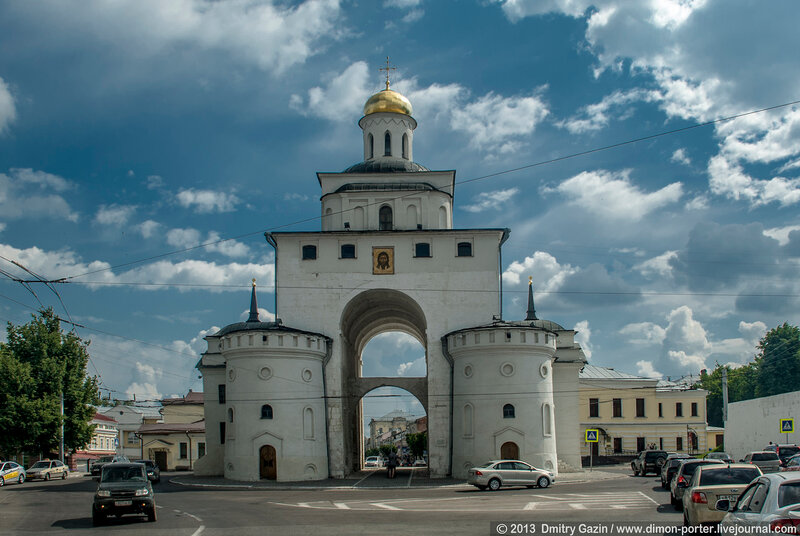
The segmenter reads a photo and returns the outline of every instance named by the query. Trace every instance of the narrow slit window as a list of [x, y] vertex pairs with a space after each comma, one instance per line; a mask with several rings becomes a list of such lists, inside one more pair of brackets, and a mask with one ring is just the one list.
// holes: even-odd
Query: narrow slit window
[[408, 136], [407, 134], [403, 134], [402, 141], [402, 158], [407, 159], [408, 159]]
[[372, 134], [368, 134], [368, 158], [373, 160], [374, 156], [374, 139]]
[[391, 135], [388, 131], [385, 134], [385, 147], [384, 156], [391, 156]]
[[261, 419], [273, 419], [273, 409], [270, 405], [266, 404], [261, 406]]

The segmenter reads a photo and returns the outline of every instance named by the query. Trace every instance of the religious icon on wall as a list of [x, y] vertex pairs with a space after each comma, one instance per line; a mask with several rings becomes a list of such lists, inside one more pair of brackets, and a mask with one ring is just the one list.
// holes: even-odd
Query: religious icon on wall
[[394, 247], [373, 247], [373, 274], [383, 275], [384, 274], [394, 274]]

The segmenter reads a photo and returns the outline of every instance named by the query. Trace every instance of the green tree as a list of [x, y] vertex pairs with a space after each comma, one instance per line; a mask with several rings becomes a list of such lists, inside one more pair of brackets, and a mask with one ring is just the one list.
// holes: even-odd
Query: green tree
[[377, 448], [372, 447], [374, 448], [367, 449], [365, 453], [365, 457], [378, 456], [380, 455], [380, 450]]
[[780, 394], [796, 390], [800, 384], [800, 328], [785, 323], [769, 331], [760, 341], [758, 345], [759, 353], [756, 358], [757, 372], [757, 381], [755, 389], [755, 395], [760, 397]]
[[728, 380], [729, 403], [752, 399], [755, 395], [756, 376], [757, 370], [755, 363], [749, 363], [741, 367], [733, 368], [716, 364], [715, 368], [709, 374], [706, 370], [701, 372], [700, 381], [695, 385], [708, 391], [707, 402], [707, 420], [709, 425], [716, 426], [723, 426], [722, 413], [722, 392], [721, 381], [723, 368], [727, 368]]
[[383, 457], [388, 457], [389, 453], [391, 452], [395, 452], [397, 451], [397, 447], [393, 444], [385, 443], [387, 444], [381, 444], [379, 448], [380, 452]]
[[7, 456], [25, 450], [37, 453], [57, 452], [61, 438], [61, 394], [64, 400], [64, 450], [80, 448], [90, 441], [93, 433], [91, 422], [95, 411], [93, 406], [99, 403], [98, 383], [96, 377], [89, 377], [86, 371], [89, 357], [86, 343], [74, 333], [63, 333], [58, 319], [52, 309], [42, 310], [27, 324], [16, 326], [10, 323], [7, 327], [7, 343], [0, 343], [0, 451]]
[[421, 432], [417, 433], [406, 434], [406, 439], [411, 455], [415, 458], [423, 457], [424, 452], [427, 448], [427, 432]]

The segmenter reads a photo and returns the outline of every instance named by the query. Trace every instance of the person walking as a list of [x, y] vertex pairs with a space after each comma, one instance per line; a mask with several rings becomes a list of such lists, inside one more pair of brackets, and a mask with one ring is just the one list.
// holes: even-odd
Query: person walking
[[393, 451], [391, 451], [388, 456], [387, 467], [387, 478], [394, 478], [397, 464], [398, 460], [396, 453]]

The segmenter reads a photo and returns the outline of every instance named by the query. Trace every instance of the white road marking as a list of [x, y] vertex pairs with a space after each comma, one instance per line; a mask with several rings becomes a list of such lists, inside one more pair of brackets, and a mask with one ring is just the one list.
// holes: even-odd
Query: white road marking
[[539, 503], [535, 502], [529, 502], [524, 506], [523, 510], [534, 510], [537, 504]]
[[389, 510], [393, 510], [397, 511], [402, 509], [396, 507], [381, 503], [370, 503], [374, 506], [385, 509]]
[[198, 536], [202, 533], [205, 528], [205, 526], [204, 525], [200, 525], [200, 527], [190, 536]]
[[652, 503], [656, 505], [660, 505], [660, 503], [659, 503], [644, 493], [640, 491], [638, 492], [644, 497], [651, 501]]
[[587, 508], [586, 506], [580, 503], [569, 503], [569, 506], [574, 509], [579, 510], [586, 510]]
[[338, 509], [349, 510], [350, 508], [347, 504], [339, 502], [334, 502], [336, 503], [333, 503]]
[[368, 474], [353, 485], [352, 488], [354, 488], [358, 487], [359, 484], [374, 474], [376, 473], [374, 472], [367, 473]]

